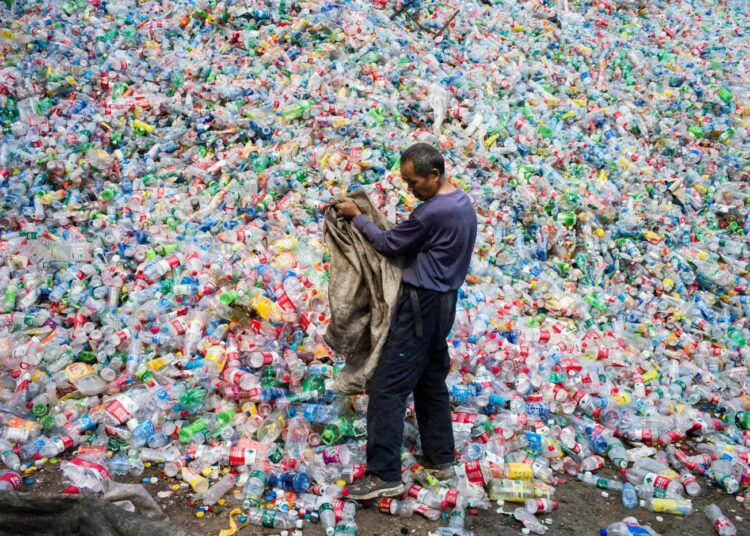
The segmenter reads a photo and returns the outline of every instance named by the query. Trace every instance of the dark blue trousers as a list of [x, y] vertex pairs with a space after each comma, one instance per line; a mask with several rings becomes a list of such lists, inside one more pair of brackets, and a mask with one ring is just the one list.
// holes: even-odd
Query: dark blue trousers
[[426, 459], [436, 465], [454, 461], [454, 445], [448, 391], [445, 380], [450, 368], [450, 361], [446, 339], [454, 321], [457, 296], [456, 291], [444, 293], [404, 285], [377, 370], [370, 384], [368, 412], [367, 472], [390, 482], [401, 480], [401, 451], [407, 397], [413, 392], [422, 448]]

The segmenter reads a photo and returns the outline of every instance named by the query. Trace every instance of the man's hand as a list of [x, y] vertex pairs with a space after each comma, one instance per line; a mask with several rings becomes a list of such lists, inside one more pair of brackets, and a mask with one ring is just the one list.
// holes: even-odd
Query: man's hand
[[357, 206], [352, 199], [346, 198], [344, 201], [333, 206], [336, 211], [338, 215], [350, 220], [361, 214], [361, 212]]

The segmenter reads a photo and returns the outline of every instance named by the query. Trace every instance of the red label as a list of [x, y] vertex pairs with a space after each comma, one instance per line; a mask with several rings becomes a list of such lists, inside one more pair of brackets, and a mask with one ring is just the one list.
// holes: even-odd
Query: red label
[[21, 479], [19, 474], [15, 472], [7, 472], [7, 473], [0, 475], [0, 481], [7, 482], [11, 485], [12, 489], [15, 490], [19, 489], [21, 483]]
[[392, 502], [392, 498], [381, 498], [378, 504], [379, 506], [379, 510], [384, 513], [390, 514], [390, 510]]
[[301, 314], [299, 319], [301, 327], [302, 327], [306, 333], [310, 325], [310, 321], [307, 314]]
[[229, 458], [229, 464], [232, 466], [240, 466], [245, 465], [245, 455], [246, 451], [243, 447], [234, 446], [230, 449]]
[[181, 263], [180, 259], [175, 255], [171, 255], [171, 256], [165, 259], [171, 269], [178, 267]]
[[171, 324], [177, 334], [181, 335], [185, 333], [187, 328], [186, 324], [182, 318], [177, 318], [173, 320], [172, 319]]
[[132, 415], [123, 405], [118, 399], [113, 400], [105, 406], [106, 411], [120, 424], [125, 423]]
[[243, 397], [245, 393], [239, 386], [235, 385], [225, 382], [219, 382], [217, 387], [222, 393], [225, 397], [233, 399], [239, 399]]
[[69, 461], [74, 465], [87, 468], [92, 470], [97, 473], [102, 480], [110, 480], [111, 477], [104, 467], [100, 465], [95, 463], [89, 462], [80, 458], [74, 458]]
[[285, 311], [295, 310], [297, 309], [295, 305], [291, 300], [286, 293], [282, 293], [278, 298], [277, 302], [284, 312]]
[[479, 461], [473, 461], [465, 464], [465, 470], [468, 480], [473, 483], [477, 484], [483, 487], [487, 484], [481, 467]]
[[333, 502], [333, 509], [335, 516], [336, 522], [338, 522], [342, 520], [343, 516], [343, 510], [345, 505], [344, 501], [338, 500], [337, 500]]
[[452, 422], [455, 423], [465, 424], [466, 423], [474, 425], [479, 415], [473, 413], [459, 412], [454, 412], [452, 415]]
[[653, 484], [654, 488], [659, 489], [666, 490], [670, 484], [671, 480], [665, 476], [659, 475], [654, 479], [654, 483]]
[[359, 480], [364, 477], [366, 469], [366, 464], [354, 464], [352, 467], [352, 475], [351, 479], [353, 483]]
[[452, 507], [456, 506], [459, 494], [458, 490], [445, 488], [442, 488], [440, 491], [439, 496], [442, 501], [447, 504], [448, 507]]
[[728, 518], [725, 516], [721, 516], [714, 521], [714, 526], [718, 534], [721, 534], [721, 529], [725, 528], [730, 526], [730, 522]]
[[129, 439], [129, 433], [125, 430], [109, 425], [105, 425], [104, 430], [106, 435], [109, 437], [121, 439]]

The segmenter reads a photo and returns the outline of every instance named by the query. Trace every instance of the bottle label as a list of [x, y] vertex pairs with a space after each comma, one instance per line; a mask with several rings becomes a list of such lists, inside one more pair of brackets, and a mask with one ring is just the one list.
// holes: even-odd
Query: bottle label
[[197, 491], [201, 485], [206, 479], [188, 467], [182, 467], [182, 479], [188, 483], [194, 491]]
[[653, 533], [644, 527], [637, 525], [632, 525], [628, 524], [627, 527], [628, 531], [631, 536], [652, 536]]
[[477, 484], [483, 487], [486, 485], [486, 480], [484, 476], [484, 473], [480, 464], [478, 461], [475, 461], [466, 463], [464, 467], [467, 478], [470, 482]]
[[122, 395], [121, 396], [111, 401], [105, 406], [105, 410], [118, 424], [122, 424], [126, 422], [130, 419], [137, 409], [137, 405], [128, 396]]
[[54, 443], [59, 453], [63, 452], [73, 446], [74, 442], [72, 438], [68, 436], [62, 436], [55, 438]]
[[16, 417], [12, 417], [5, 422], [6, 429], [5, 432], [5, 436], [7, 439], [22, 442], [26, 442], [29, 438], [37, 426], [37, 424], [32, 421], [27, 420]]
[[[669, 485], [672, 480], [679, 480], [680, 476], [679, 474], [672, 470], [666, 470], [658, 474], [652, 473], [645, 474], [644, 483], [654, 487], [654, 496], [664, 496]], [[657, 495], [657, 490], [661, 490], [661, 494]]]
[[277, 300], [278, 305], [280, 306], [283, 311], [296, 311], [297, 309], [296, 305], [292, 301], [286, 293], [281, 293]]
[[625, 393], [620, 393], [618, 394], [613, 396], [616, 406], [620, 406], [628, 404], [632, 402], [632, 399], [629, 394]]
[[511, 485], [511, 489], [507, 496], [509, 496], [508, 500], [515, 502], [523, 502], [529, 495], [533, 496], [535, 494], [530, 490], [521, 482], [513, 481]]
[[424, 502], [427, 498], [430, 492], [430, 491], [421, 487], [417, 485], [412, 485], [409, 489], [408, 494], [419, 502]]
[[187, 331], [187, 325], [183, 318], [178, 317], [170, 321], [172, 327], [178, 335], [182, 335]]
[[533, 472], [532, 468], [529, 464], [521, 463], [510, 463], [507, 467], [507, 478], [515, 480], [528, 480], [533, 479]]
[[352, 467], [352, 473], [351, 482], [355, 482], [363, 478], [366, 470], [366, 464], [354, 464]]
[[181, 262], [179, 258], [175, 255], [171, 255], [165, 259], [170, 269], [173, 269], [179, 266], [180, 266]]
[[452, 420], [453, 428], [454, 432], [470, 432], [478, 417], [477, 413], [458, 412], [454, 412], [452, 416]]
[[725, 516], [721, 516], [716, 519], [713, 524], [716, 530], [717, 534], [721, 534], [723, 529], [729, 527], [731, 524], [730, 520]]
[[93, 370], [89, 365], [80, 362], [76, 362], [69, 365], [65, 369], [68, 382], [74, 385], [79, 380], [84, 377], [90, 375], [95, 374]]
[[94, 473], [99, 480], [111, 480], [110, 474], [106, 471], [104, 467], [99, 464], [93, 463], [83, 459], [79, 458], [73, 458], [68, 462], [74, 465], [88, 469], [90, 469], [92, 473]]
[[652, 500], [652, 507], [654, 512], [658, 512], [679, 514], [681, 513], [680, 502], [688, 502], [686, 501], [679, 501], [672, 499], [658, 498]]
[[118, 428], [114, 426], [110, 425], [105, 425], [104, 429], [105, 433], [108, 437], [120, 439], [129, 440], [130, 436], [129, 430]]
[[0, 474], [0, 481], [6, 482], [10, 484], [13, 490], [18, 490], [21, 484], [21, 479], [19, 474], [11, 471], [4, 474]]
[[432, 509], [425, 505], [420, 503], [417, 503], [414, 508], [414, 511], [420, 514], [424, 515], [430, 511]]
[[334, 508], [333, 509], [335, 517], [337, 523], [341, 521], [343, 517], [343, 511], [345, 506], [345, 502], [341, 500], [335, 500], [333, 503]]
[[226, 354], [223, 349], [219, 346], [215, 347], [212, 347], [207, 353], [204, 361], [213, 363], [219, 372], [223, 371], [226, 364]]
[[276, 511], [271, 509], [265, 509], [262, 515], [261, 522], [262, 526], [269, 528], [274, 528], [275, 517], [276, 515]]
[[340, 463], [339, 450], [337, 447], [328, 447], [323, 450], [322, 455], [323, 460], [326, 465], [333, 463]]
[[442, 487], [438, 493], [438, 496], [442, 502], [446, 503], [450, 507], [454, 507], [457, 503], [459, 493], [458, 490], [446, 488]]
[[[389, 498], [381, 498], [378, 504], [379, 510], [384, 513], [391, 514], [390, 510], [393, 499]], [[327, 507], [334, 508], [327, 503], [323, 503], [325, 504], [320, 505], [319, 510], [321, 513], [323, 509], [327, 509]]]
[[541, 453], [542, 451], [542, 437], [540, 433], [530, 432], [526, 431], [525, 435], [529, 443], [528, 448], [536, 452]]

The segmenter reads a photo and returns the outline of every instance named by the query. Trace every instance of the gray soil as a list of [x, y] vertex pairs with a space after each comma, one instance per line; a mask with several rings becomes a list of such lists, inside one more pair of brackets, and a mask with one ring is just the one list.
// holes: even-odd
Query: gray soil
[[[568, 479], [557, 487], [556, 499], [560, 508], [554, 513], [537, 516], [548, 524], [547, 536], [598, 535], [600, 529], [627, 516], [634, 516], [642, 523], [648, 524], [663, 536], [695, 536], [716, 534], [702, 511], [706, 504], [717, 503], [730, 518], [738, 529], [738, 535], [750, 536], [750, 514], [736, 498], [709, 486], [705, 479], [700, 480], [703, 490], [703, 494], [693, 501], [695, 512], [692, 516], [684, 517], [653, 513], [641, 508], [628, 511], [622, 507], [618, 493], [610, 492], [606, 498], [602, 490], [586, 486], [575, 480]], [[226, 496], [226, 503], [221, 512], [208, 513], [201, 520], [195, 516], [197, 506], [190, 504], [191, 493], [183, 488], [167, 498], [158, 498], [157, 493], [170, 490], [178, 481], [164, 477], [156, 469], [149, 469], [140, 478], [116, 477], [117, 481], [140, 482], [143, 477], [155, 476], [159, 481], [155, 484], [145, 484], [146, 488], [168, 514], [172, 522], [183, 526], [196, 533], [214, 536], [222, 529], [228, 528], [228, 512], [240, 504], [231, 494]], [[447, 523], [429, 521], [418, 516], [408, 518], [391, 516], [379, 512], [375, 504], [369, 504], [357, 512], [358, 535], [369, 536], [425, 535]], [[479, 512], [475, 516], [467, 515], [467, 528], [473, 530], [475, 536], [521, 534], [521, 524], [507, 515], [495, 512], [498, 507], [493, 502], [493, 509]], [[58, 466], [48, 464], [32, 475], [36, 482], [31, 486], [23, 486], [26, 492], [61, 492], [64, 488]], [[279, 534], [280, 530], [269, 530], [249, 525], [237, 532], [238, 536]], [[325, 531], [319, 526], [305, 521], [304, 535], [323, 536]], [[518, 505], [508, 502], [504, 510], [511, 511]]]

